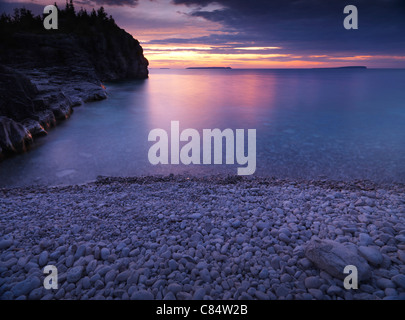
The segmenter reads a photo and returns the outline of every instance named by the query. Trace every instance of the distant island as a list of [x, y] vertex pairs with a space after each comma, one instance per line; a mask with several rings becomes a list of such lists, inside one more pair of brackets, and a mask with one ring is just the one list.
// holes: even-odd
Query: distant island
[[188, 69], [233, 69], [230, 67], [187, 67], [189, 68], [185, 68]]
[[322, 68], [324, 67], [316, 68], [311, 68], [314, 69], [367, 69], [367, 67], [365, 66], [345, 66], [341, 67], [328, 67]]

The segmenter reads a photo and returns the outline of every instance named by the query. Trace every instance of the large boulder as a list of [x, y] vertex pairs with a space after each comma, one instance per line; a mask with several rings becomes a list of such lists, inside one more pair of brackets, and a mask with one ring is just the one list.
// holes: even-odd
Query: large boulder
[[305, 256], [311, 261], [320, 269], [339, 279], [343, 279], [348, 275], [343, 273], [344, 268], [348, 265], [354, 265], [358, 271], [358, 278], [360, 281], [369, 279], [371, 276], [371, 269], [366, 260], [360, 256], [356, 247], [352, 245], [344, 245], [334, 241], [329, 240], [311, 239], [305, 249]]

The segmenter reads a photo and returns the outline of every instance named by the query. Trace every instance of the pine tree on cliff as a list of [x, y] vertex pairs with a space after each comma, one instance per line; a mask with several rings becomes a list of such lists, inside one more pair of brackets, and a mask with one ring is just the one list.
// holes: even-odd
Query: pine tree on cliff
[[102, 6], [97, 10], [97, 15], [98, 19], [100, 19], [102, 21], [107, 20], [107, 14]]
[[[115, 32], [119, 29], [111, 15], [109, 17], [103, 6], [96, 10], [93, 8], [90, 14], [82, 8], [77, 14], [76, 12], [73, 0], [66, 1], [65, 9], [58, 9], [59, 28], [55, 30], [45, 30], [42, 22], [45, 16], [34, 16], [30, 10], [23, 8], [15, 9], [13, 16], [3, 13], [0, 17], [0, 36], [3, 40], [9, 38], [7, 37], [17, 32], [40, 33], [74, 33], [80, 35], [88, 35], [92, 33], [91, 26], [97, 26], [98, 29], [108, 32], [109, 31]], [[57, 7], [57, 3], [53, 4]]]

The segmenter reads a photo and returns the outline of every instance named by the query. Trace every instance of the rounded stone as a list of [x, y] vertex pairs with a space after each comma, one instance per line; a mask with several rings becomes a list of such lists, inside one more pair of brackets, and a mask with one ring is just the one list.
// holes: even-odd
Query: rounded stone
[[47, 251], [43, 251], [39, 256], [38, 263], [40, 267], [42, 267], [46, 265], [48, 260], [49, 255]]
[[383, 278], [378, 278], [376, 282], [377, 286], [382, 289], [391, 288], [395, 288], [396, 286], [393, 281], [389, 280], [391, 279]]
[[194, 300], [203, 300], [204, 296], [205, 296], [206, 292], [204, 288], [199, 288], [194, 292], [193, 299]]
[[87, 276], [83, 278], [81, 283], [82, 283], [83, 290], [84, 289], [89, 289], [91, 287], [91, 283], [89, 277], [87, 277]]
[[170, 291], [164, 296], [163, 300], [176, 300], [176, 296], [171, 292]]
[[257, 290], [255, 292], [255, 297], [259, 300], [269, 300], [269, 296], [265, 293]]
[[108, 283], [112, 281], [116, 278], [116, 271], [112, 269], [113, 270], [108, 271], [105, 276], [105, 283]]
[[208, 269], [203, 269], [200, 271], [200, 275], [203, 281], [204, 280], [205, 282], [209, 282], [211, 281], [211, 277], [209, 272]]
[[134, 292], [131, 297], [131, 300], [154, 300], [154, 296], [151, 292], [144, 290], [139, 290], [141, 291]]
[[176, 283], [172, 283], [168, 285], [167, 289], [175, 295], [182, 290], [182, 286], [179, 284]]
[[343, 289], [337, 286], [333, 285], [331, 286], [327, 289], [327, 294], [331, 296], [338, 295], [342, 295], [343, 291]]
[[305, 286], [306, 288], [311, 289], [317, 289], [321, 286], [322, 282], [321, 281], [318, 277], [314, 276], [310, 276], [312, 277], [308, 277], [304, 280]]
[[130, 271], [129, 270], [125, 270], [127, 271], [124, 271], [117, 275], [116, 280], [119, 282], [123, 282], [128, 280], [126, 279], [128, 279], [130, 275]]
[[363, 233], [360, 233], [359, 236], [360, 245], [365, 246], [372, 244], [373, 242], [372, 238], [367, 234]]
[[383, 262], [383, 257], [379, 250], [376, 248], [372, 247], [360, 246], [358, 249], [360, 253], [367, 261], [376, 266], [379, 265]]
[[267, 268], [263, 268], [260, 272], [259, 274], [259, 278], [261, 279], [265, 279], [268, 278], [269, 274], [269, 272]]
[[84, 245], [82, 245], [78, 247], [76, 251], [74, 256], [74, 260], [76, 260], [85, 255], [86, 250], [86, 246]]
[[109, 255], [110, 255], [110, 250], [107, 248], [102, 248], [100, 252], [100, 256], [102, 260], [107, 260]]
[[399, 274], [397, 275], [396, 275], [391, 279], [393, 283], [395, 283], [397, 286], [403, 288], [401, 289], [405, 289], [405, 275]]
[[0, 243], [0, 250], [4, 250], [8, 248], [13, 244], [13, 240], [11, 239], [4, 239], [6, 240], [1, 240]]
[[288, 274], [287, 273], [283, 274], [280, 278], [280, 280], [282, 283], [291, 282], [293, 280], [291, 276]]
[[74, 259], [73, 255], [69, 255], [66, 259], [65, 264], [67, 268], [68, 266], [68, 268], [72, 267], [73, 263], [74, 263]]
[[323, 300], [324, 296], [321, 290], [313, 288], [312, 289], [308, 289], [308, 291], [315, 299], [319, 300]]
[[178, 264], [174, 259], [170, 259], [172, 260], [169, 260], [168, 265], [169, 267], [172, 271], [177, 270], [178, 266]]
[[286, 297], [288, 294], [290, 290], [286, 287], [283, 285], [279, 285], [275, 290], [277, 297]]
[[177, 299], [180, 300], [191, 300], [192, 298], [191, 294], [190, 294], [187, 292], [180, 292], [176, 294]]
[[40, 300], [43, 294], [43, 288], [39, 287], [40, 288], [37, 288], [31, 291], [31, 292], [28, 297], [28, 300]]
[[69, 283], [75, 283], [81, 279], [82, 275], [84, 269], [83, 266], [78, 266], [73, 268], [68, 271], [67, 278], [66, 278]]
[[36, 277], [31, 277], [14, 285], [11, 289], [11, 290], [16, 298], [20, 296], [29, 294], [30, 292], [40, 286], [41, 282], [39, 278], [35, 276]]

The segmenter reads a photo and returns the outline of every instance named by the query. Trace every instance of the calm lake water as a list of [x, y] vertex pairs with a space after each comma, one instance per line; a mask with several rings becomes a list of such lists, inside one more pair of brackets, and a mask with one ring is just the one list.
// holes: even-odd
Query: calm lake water
[[239, 165], [151, 165], [148, 160], [148, 150], [153, 143], [148, 141], [148, 133], [155, 128], [163, 128], [169, 132], [171, 120], [180, 121], [180, 129], [195, 128], [201, 133], [203, 129], [257, 129], [257, 169], [255, 175], [261, 176], [313, 178], [324, 177], [341, 180], [368, 179], [380, 182], [405, 182], [405, 70], [338, 70], [171, 70], [151, 70], [149, 80], [106, 84], [110, 96], [107, 100], [86, 104], [76, 109], [71, 118], [50, 131], [48, 136], [37, 140], [34, 146], [28, 153], [0, 162], [0, 186], [12, 186], [38, 184], [63, 184], [80, 183], [93, 180], [99, 175], [112, 176], [135, 176], [139, 175], [179, 173], [192, 175], [235, 174]]

